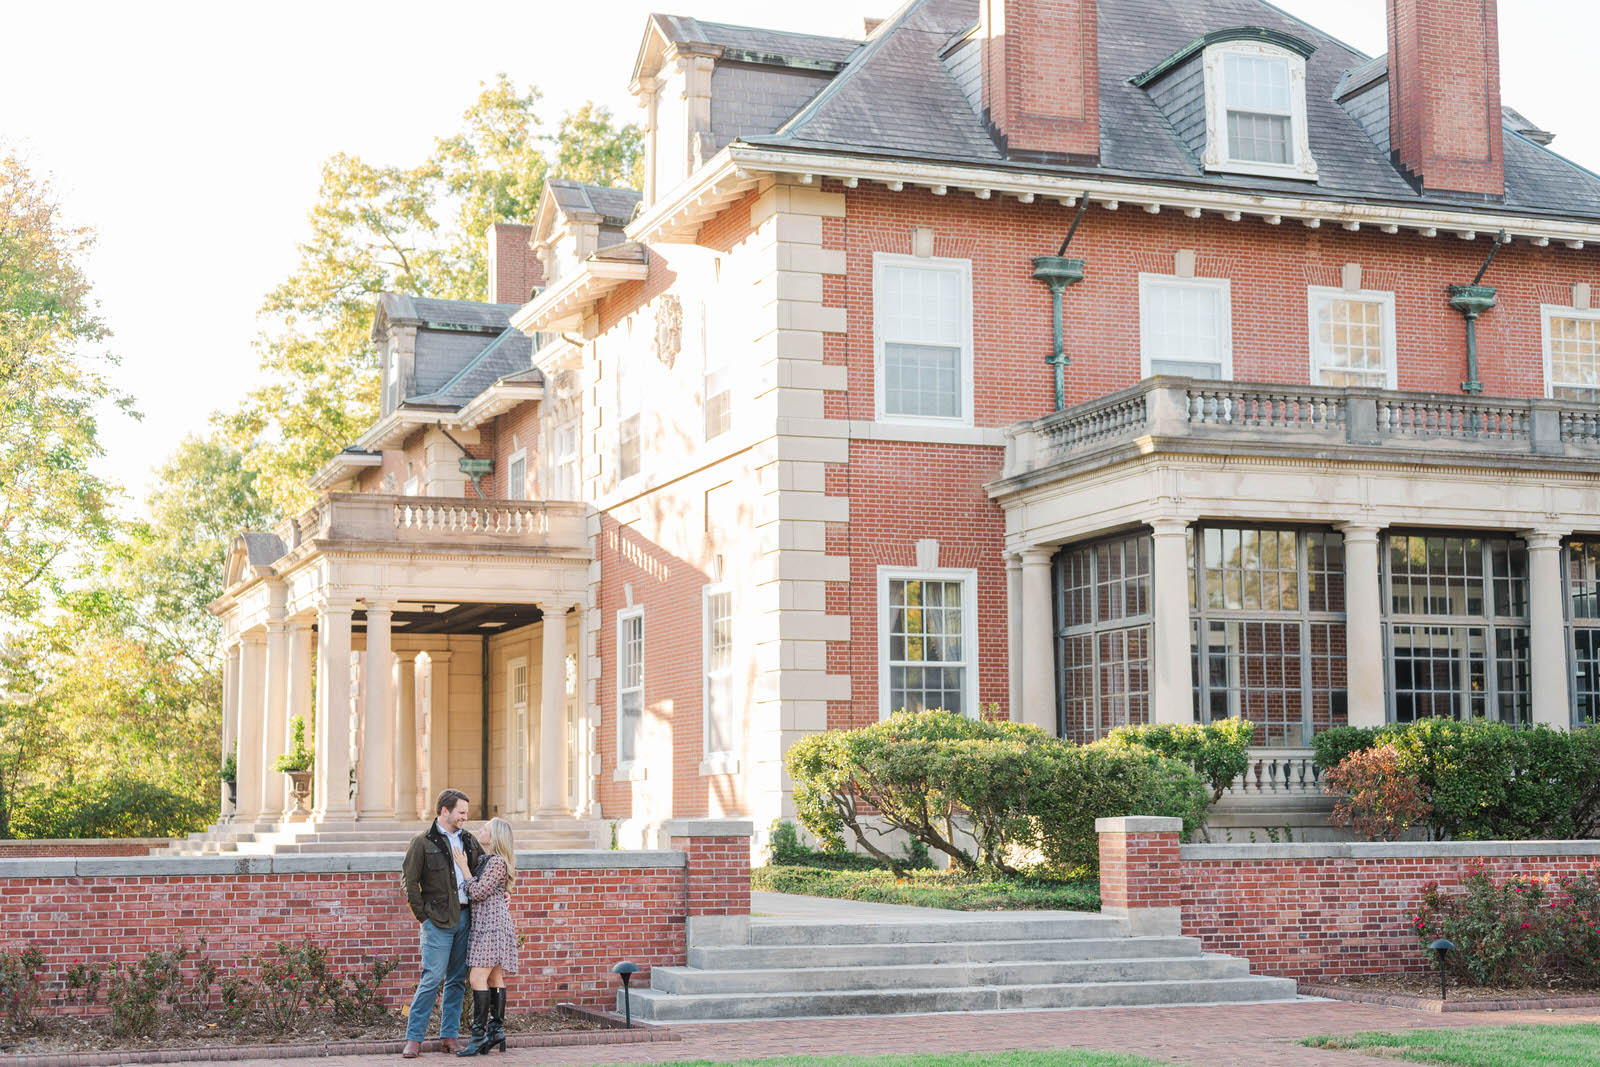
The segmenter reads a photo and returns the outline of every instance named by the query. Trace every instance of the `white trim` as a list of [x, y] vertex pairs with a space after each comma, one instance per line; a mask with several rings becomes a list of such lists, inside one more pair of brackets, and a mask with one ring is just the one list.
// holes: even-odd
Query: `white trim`
[[848, 425], [848, 435], [851, 439], [976, 446], [1003, 448], [1006, 443], [1006, 430], [1002, 427], [986, 427], [909, 423], [851, 420]]
[[416, 497], [420, 495], [421, 486], [420, 479], [414, 475], [406, 479], [402, 486], [401, 495], [405, 497]]
[[1320, 301], [1344, 299], [1378, 303], [1382, 310], [1382, 341], [1386, 375], [1385, 384], [1380, 388], [1397, 389], [1397, 342], [1395, 296], [1393, 292], [1367, 289], [1353, 290], [1324, 286], [1307, 286], [1308, 357], [1310, 364], [1310, 383], [1321, 384], [1318, 357], [1318, 335], [1317, 306]]
[[[615, 781], [631, 781], [644, 780], [643, 761], [638, 750], [642, 739], [644, 719], [644, 641], [645, 637], [642, 619], [645, 609], [640, 605], [617, 610], [615, 618], [616, 673], [614, 734], [616, 757]], [[623, 631], [626, 622], [640, 618], [640, 659], [639, 663], [640, 681], [640, 710], [637, 733], [634, 738], [634, 760], [625, 761], [621, 758], [622, 746], [622, 701], [624, 690], [622, 683]]]
[[[530, 714], [531, 694], [531, 677], [526, 656], [507, 659], [505, 670], [506, 745], [507, 759], [507, 793], [510, 799], [506, 811], [525, 813], [531, 808], [531, 718]], [[523, 699], [521, 707], [520, 761], [516, 734], [517, 706], [514, 699], [515, 687], [515, 673], [520, 668], [523, 673]], [[521, 781], [516, 777], [519, 765], [523, 773]]]
[[[528, 472], [526, 448], [520, 448], [507, 456], [506, 467], [506, 498], [519, 501], [529, 499], [528, 490]], [[522, 465], [522, 472], [521, 485], [515, 486], [516, 492], [512, 493], [512, 476], [514, 465], [520, 462]]]
[[[942, 257], [919, 257], [894, 253], [874, 252], [873, 257], [872, 296], [873, 300], [874, 403], [876, 421], [935, 426], [973, 426], [974, 377], [973, 304], [972, 267], [970, 259]], [[885, 411], [884, 362], [885, 339], [881, 327], [881, 317], [877, 311], [883, 268], [889, 266], [956, 273], [958, 279], [957, 342], [959, 346], [957, 396], [962, 409], [957, 417], [945, 417], [890, 414]]]
[[1230, 381], [1234, 378], [1231, 309], [1231, 280], [1226, 278], [1190, 278], [1141, 272], [1138, 276], [1139, 296], [1140, 379], [1151, 377], [1151, 354], [1149, 350], [1146, 323], [1150, 287], [1157, 285], [1167, 287], [1185, 287], [1211, 290], [1220, 293], [1219, 306], [1221, 340], [1220, 357], [1222, 366], [1220, 380]]
[[965, 680], [964, 693], [964, 713], [970, 717], [978, 716], [979, 675], [980, 653], [978, 637], [977, 596], [978, 571], [974, 568], [929, 568], [878, 566], [877, 571], [877, 655], [879, 679], [878, 694], [880, 721], [886, 719], [895, 709], [889, 707], [890, 678], [888, 593], [890, 581], [919, 579], [963, 582], [962, 611]]
[[[1319, 174], [1310, 150], [1306, 106], [1305, 58], [1287, 49], [1264, 42], [1230, 40], [1211, 45], [1204, 53], [1204, 89], [1206, 96], [1206, 144], [1202, 163], [1205, 170], [1289, 178], [1316, 181]], [[1232, 159], [1228, 135], [1226, 88], [1224, 73], [1225, 60], [1229, 55], [1251, 58], [1268, 58], [1286, 62], [1289, 74], [1290, 163], [1284, 164]]]
[[[729, 717], [728, 728], [730, 747], [716, 750], [709, 748], [711, 733], [711, 694], [712, 680], [710, 667], [712, 618], [709, 612], [711, 597], [726, 594], [729, 598], [731, 619], [735, 607], [733, 600], [733, 586], [725, 581], [708, 583], [702, 587], [702, 753], [706, 763], [715, 761], [725, 763], [731, 761], [736, 769], [738, 764], [737, 753], [740, 747], [739, 716], [731, 705], [728, 710]], [[729, 651], [730, 663], [723, 673], [728, 674], [729, 692], [731, 699], [736, 657], [731, 647]], [[701, 773], [706, 773], [703, 762]]]
[[1552, 398], [1556, 384], [1552, 379], [1551, 319], [1556, 316], [1579, 319], [1600, 320], [1600, 309], [1578, 309], [1571, 306], [1540, 304], [1542, 362], [1544, 387], [1543, 394], [1546, 398]]

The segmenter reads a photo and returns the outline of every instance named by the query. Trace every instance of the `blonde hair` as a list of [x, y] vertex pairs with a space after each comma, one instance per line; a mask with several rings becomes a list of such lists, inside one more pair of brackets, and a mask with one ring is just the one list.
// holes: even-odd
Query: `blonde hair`
[[514, 885], [516, 870], [515, 849], [512, 826], [505, 820], [497, 817], [490, 820], [487, 824], [490, 838], [486, 853], [498, 856], [505, 862], [507, 870], [506, 886], [508, 890]]

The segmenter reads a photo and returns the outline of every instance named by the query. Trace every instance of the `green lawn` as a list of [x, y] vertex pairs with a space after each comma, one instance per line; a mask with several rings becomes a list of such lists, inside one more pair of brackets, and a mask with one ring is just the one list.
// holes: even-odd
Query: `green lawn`
[[1467, 1067], [1587, 1067], [1600, 1063], [1600, 1024], [1526, 1025], [1423, 1029], [1399, 1033], [1369, 1032], [1344, 1035], [1320, 1035], [1304, 1039], [1301, 1043], [1316, 1048], [1362, 1052], [1368, 1055], [1411, 1062], [1445, 1064]]
[[722, 1063], [706, 1060], [674, 1062], [673, 1067], [1171, 1067], [1166, 1062], [1112, 1052], [1075, 1050], [1048, 1050], [928, 1055], [797, 1057], [745, 1060]]
[[1064, 882], [934, 870], [909, 871], [902, 879], [887, 870], [832, 870], [809, 866], [768, 866], [752, 869], [752, 890], [801, 894], [831, 898], [971, 911], [1030, 909], [1099, 911], [1099, 889], [1097, 881]]

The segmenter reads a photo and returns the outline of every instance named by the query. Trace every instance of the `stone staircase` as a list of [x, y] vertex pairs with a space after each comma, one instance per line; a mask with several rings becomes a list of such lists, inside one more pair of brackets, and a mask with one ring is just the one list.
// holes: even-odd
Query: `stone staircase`
[[[222, 823], [178, 841], [152, 855], [260, 855], [404, 852], [412, 838], [426, 827], [424, 820], [349, 820], [318, 822], [240, 824]], [[536, 818], [511, 821], [518, 850], [581, 850], [597, 848], [596, 823], [571, 818]]]
[[1125, 920], [1088, 913], [943, 913], [946, 918], [928, 918], [926, 909], [899, 909], [919, 917], [905, 920], [793, 921], [781, 917], [752, 919], [747, 944], [690, 946], [687, 967], [652, 967], [649, 987], [632, 993], [632, 1014], [647, 1021], [670, 1022], [969, 1011], [1018, 1010], [1292, 1000], [1297, 994], [1294, 980], [1251, 975], [1246, 959], [1202, 952], [1197, 939], [1179, 936], [1130, 936]]

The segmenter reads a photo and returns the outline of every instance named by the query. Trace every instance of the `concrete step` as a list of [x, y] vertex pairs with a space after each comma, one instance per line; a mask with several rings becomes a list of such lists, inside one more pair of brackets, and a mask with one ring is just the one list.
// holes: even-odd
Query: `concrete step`
[[[676, 995], [649, 988], [632, 993], [633, 1016], [658, 1022], [813, 1017], [856, 1015], [1015, 1010], [1294, 1000], [1297, 986], [1291, 978], [1231, 977], [1188, 980], [1162, 980], [914, 989]], [[618, 1011], [623, 1009], [618, 991]]]
[[1248, 962], [1242, 959], [1217, 954], [1168, 958], [1096, 959], [1069, 961], [1022, 961], [988, 964], [954, 964], [856, 967], [850, 966], [773, 969], [705, 971], [689, 967], [652, 967], [650, 988], [661, 992], [689, 996], [709, 994], [772, 994], [810, 992], [974, 988], [1034, 985], [1074, 985], [1163, 981], [1203, 981], [1249, 977]]
[[876, 966], [1004, 963], [1018, 961], [1062, 961], [1104, 959], [1199, 957], [1201, 950], [1199, 939], [1186, 937], [1117, 937], [1007, 941], [962, 941], [939, 943], [907, 943], [880, 945], [730, 946], [690, 947], [688, 954], [689, 967], [707, 970], [739, 970], [849, 966], [872, 967]]
[[793, 922], [753, 922], [750, 929], [751, 946], [808, 945], [921, 944], [930, 943], [1124, 937], [1129, 934], [1126, 922], [1092, 913], [1043, 919], [1027, 918], [1011, 913], [1007, 917], [948, 921], [927, 920], [868, 923]]

